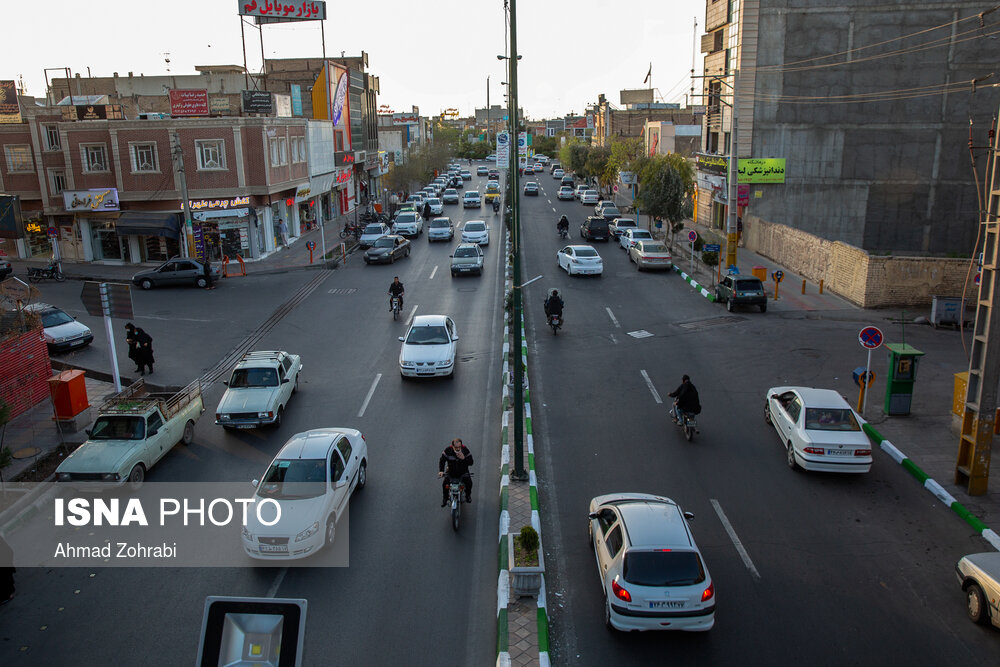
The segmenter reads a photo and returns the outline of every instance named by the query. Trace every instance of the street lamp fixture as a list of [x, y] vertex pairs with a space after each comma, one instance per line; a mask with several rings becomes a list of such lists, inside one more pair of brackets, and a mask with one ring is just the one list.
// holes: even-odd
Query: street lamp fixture
[[[503, 60], [507, 59], [507, 60], [511, 59], [508, 56], [498, 55], [496, 56], [498, 60]], [[515, 59], [520, 60], [522, 59], [522, 55], [518, 55]]]

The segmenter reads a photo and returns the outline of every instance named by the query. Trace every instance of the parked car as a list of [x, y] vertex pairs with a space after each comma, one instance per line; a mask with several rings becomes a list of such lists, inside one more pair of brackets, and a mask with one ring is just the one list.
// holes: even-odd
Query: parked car
[[637, 226], [635, 219], [619, 217], [612, 220], [609, 224], [609, 233], [613, 239], [617, 240], [623, 231], [628, 228], [636, 228]]
[[758, 306], [761, 312], [766, 312], [767, 304], [767, 296], [762, 283], [758, 278], [750, 276], [734, 275], [725, 275], [715, 288], [716, 301], [725, 304], [728, 311], [732, 312], [735, 306], [742, 305]]
[[363, 230], [361, 235], [358, 239], [359, 247], [364, 248], [371, 247], [377, 239], [382, 237], [391, 233], [389, 226], [384, 223], [369, 223]]
[[605, 201], [603, 202], [599, 202], [595, 209], [596, 213], [603, 216], [610, 221], [612, 221], [621, 216], [621, 213], [615, 204], [610, 201]]
[[588, 189], [581, 193], [580, 198], [581, 204], [588, 206], [595, 206], [599, 200], [599, 196], [596, 190]]
[[386, 235], [376, 240], [372, 246], [365, 251], [364, 260], [366, 264], [381, 263], [393, 263], [398, 259], [408, 257], [410, 253], [411, 245], [409, 240], [399, 235]]
[[269, 499], [277, 504], [278, 508], [247, 513], [246, 524], [242, 531], [242, 546], [249, 557], [262, 560], [293, 560], [313, 555], [334, 542], [338, 520], [348, 507], [351, 496], [365, 487], [367, 476], [367, 444], [361, 432], [352, 428], [318, 428], [295, 434], [282, 446], [260, 480], [252, 480], [256, 490], [254, 499], [258, 507], [267, 508], [272, 504], [262, 502]]
[[587, 184], [581, 184], [576, 185], [573, 191], [575, 199], [579, 200], [581, 195], [590, 188]]
[[437, 197], [431, 197], [426, 200], [426, 205], [429, 206], [430, 213], [433, 215], [440, 215], [443, 211], [443, 203], [441, 199]]
[[2, 280], [13, 273], [13, 269], [11, 264], [7, 259], [0, 258], [0, 280]]
[[564, 170], [560, 168], [556, 168], [551, 172], [554, 179], [561, 179], [565, 174]]
[[[145, 290], [158, 286], [175, 285], [194, 285], [198, 287], [206, 287], [203, 264], [197, 259], [173, 257], [156, 268], [140, 271], [133, 275], [131, 282]], [[217, 281], [221, 276], [221, 271], [219, 267], [213, 264], [210, 268], [212, 279]]]
[[529, 181], [524, 184], [523, 191], [524, 195], [529, 196], [538, 196], [539, 192], [539, 188], [538, 183], [533, 181]]
[[460, 199], [457, 189], [453, 188], [447, 188], [443, 193], [441, 199], [444, 204], [458, 204]]
[[456, 249], [452, 256], [451, 269], [451, 274], [453, 277], [460, 274], [473, 273], [481, 276], [484, 263], [484, 254], [478, 243], [462, 243]]
[[193, 439], [195, 423], [204, 411], [200, 380], [196, 380], [177, 392], [148, 392], [143, 379], [139, 380], [104, 402], [98, 411], [98, 416], [88, 434], [88, 439], [63, 461], [56, 470], [56, 481], [70, 487], [92, 491], [129, 485], [133, 490], [141, 486], [148, 471], [179, 442], [190, 444]]
[[88, 327], [58, 308], [49, 304], [37, 302], [24, 306], [24, 310], [35, 313], [40, 317], [43, 330], [43, 337], [50, 352], [63, 352], [73, 349], [88, 346], [93, 340], [93, 333]]
[[628, 250], [630, 260], [636, 264], [639, 271], [653, 269], [671, 269], [673, 265], [670, 251], [662, 242], [651, 240], [638, 240]]
[[978, 624], [990, 624], [1000, 629], [1000, 553], [990, 552], [965, 555], [956, 563], [956, 575], [966, 596], [966, 609], [969, 619]]
[[427, 238], [429, 242], [437, 240], [442, 240], [449, 241], [453, 239], [454, 235], [454, 227], [449, 217], [438, 217], [432, 219], [429, 224]]
[[786, 451], [786, 460], [789, 467], [817, 471], [853, 473], [868, 473], [873, 462], [871, 443], [861, 426], [862, 420], [843, 397], [834, 390], [784, 386], [770, 388], [765, 395], [764, 416], [767, 423], [773, 425]]
[[684, 511], [670, 498], [641, 493], [617, 493], [594, 497], [589, 504], [589, 533], [602, 586], [605, 625], [612, 630], [662, 630], [709, 631], [714, 625], [716, 597], [713, 579], [688, 525], [694, 514]]
[[408, 210], [398, 212], [392, 226], [392, 233], [404, 236], [410, 236], [417, 237], [422, 233], [423, 227], [423, 220], [420, 214], [415, 211]]
[[476, 172], [477, 176], [487, 176], [489, 172], [488, 168], [483, 165], [481, 165], [477, 167]]
[[567, 186], [563, 186], [558, 190], [557, 195], [557, 199], [562, 200], [571, 200], [574, 198], [573, 189]]
[[554, 174], [555, 170], [561, 168], [561, 166], [559, 162], [554, 161], [549, 164], [549, 172], [550, 174]]
[[599, 240], [608, 241], [609, 237], [609, 225], [605, 218], [598, 216], [589, 216], [580, 227], [580, 233], [582, 237], [589, 241]]
[[278, 427], [282, 422], [284, 412], [292, 395], [297, 392], [302, 365], [300, 356], [279, 350], [247, 352], [237, 363], [229, 380], [224, 383], [227, 388], [218, 405], [215, 415], [215, 423], [226, 429], [249, 429], [268, 425]]
[[425, 315], [414, 317], [406, 335], [398, 338], [402, 343], [399, 359], [400, 371], [403, 378], [417, 377], [454, 376], [455, 364], [458, 336], [456, 327], [451, 318], [443, 315]]
[[479, 192], [474, 190], [466, 191], [463, 196], [463, 208], [481, 208], [481, 202]]
[[567, 186], [574, 187], [575, 183], [573, 178], [570, 174], [565, 174], [560, 180], [560, 187]]
[[603, 275], [603, 263], [601, 257], [593, 247], [586, 245], [570, 245], [559, 250], [557, 254], [557, 262], [559, 267], [565, 270], [569, 276], [578, 274], [589, 275]]
[[625, 228], [619, 237], [619, 244], [624, 250], [628, 251], [637, 241], [642, 240], [652, 241], [653, 237], [649, 231], [645, 229], [636, 227], [632, 228]]

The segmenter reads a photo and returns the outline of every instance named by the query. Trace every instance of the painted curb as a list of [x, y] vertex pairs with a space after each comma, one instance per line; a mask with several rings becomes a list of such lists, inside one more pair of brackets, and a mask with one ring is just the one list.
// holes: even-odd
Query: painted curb
[[674, 265], [673, 270], [681, 275], [680, 276], [694, 288], [705, 298], [712, 302], [716, 301], [715, 295], [707, 289], [705, 288], [692, 277]]
[[862, 427], [866, 434], [897, 463], [906, 470], [932, 494], [979, 533], [992, 546], [1000, 552], [1000, 535], [988, 527], [959, 502], [936, 481], [928, 476], [921, 468], [883, 436], [873, 427], [869, 423], [865, 422]]

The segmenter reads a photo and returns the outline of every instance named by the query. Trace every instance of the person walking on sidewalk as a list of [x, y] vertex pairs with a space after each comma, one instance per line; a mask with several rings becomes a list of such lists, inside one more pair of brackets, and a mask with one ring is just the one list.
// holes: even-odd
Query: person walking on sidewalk
[[287, 248], [289, 245], [288, 233], [288, 229], [287, 225], [283, 219], [279, 218], [278, 223], [278, 230], [283, 246]]
[[211, 271], [211, 261], [207, 257], [203, 263], [203, 276], [206, 283], [205, 288], [210, 290], [215, 288]]
[[128, 357], [136, 366], [135, 372], [139, 372], [142, 370], [139, 364], [139, 353], [137, 335], [135, 325], [130, 322], [125, 325], [126, 333], [126, 341], [128, 348]]
[[138, 344], [137, 355], [137, 363], [139, 367], [140, 375], [144, 375], [146, 367], [151, 375], [153, 372], [153, 368], [154, 360], [151, 336], [141, 328], [136, 328], [136, 339]]

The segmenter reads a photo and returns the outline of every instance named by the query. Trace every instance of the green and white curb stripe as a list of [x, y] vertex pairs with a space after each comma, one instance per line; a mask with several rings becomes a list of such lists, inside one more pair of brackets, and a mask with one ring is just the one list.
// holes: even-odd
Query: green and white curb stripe
[[867, 435], [875, 441], [892, 459], [903, 467], [937, 498], [971, 526], [988, 542], [1000, 552], [1000, 536], [993, 530], [989, 528], [960, 503], [937, 482], [931, 478], [918, 466], [868, 423], [863, 423], [862, 426]]
[[716, 300], [713, 293], [700, 285], [695, 279], [674, 265], [673, 268], [681, 277], [693, 287], [700, 292], [701, 295], [713, 302]]

